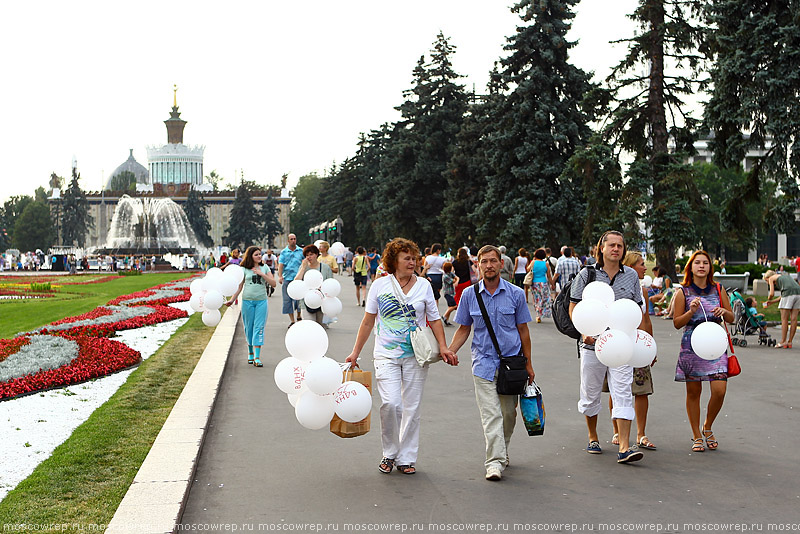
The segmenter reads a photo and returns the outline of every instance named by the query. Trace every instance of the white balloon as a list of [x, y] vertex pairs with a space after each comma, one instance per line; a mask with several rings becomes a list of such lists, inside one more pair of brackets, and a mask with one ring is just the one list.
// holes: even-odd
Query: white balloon
[[299, 300], [303, 299], [305, 295], [308, 290], [308, 286], [306, 284], [303, 280], [294, 280], [289, 283], [287, 288], [287, 292], [290, 298], [295, 300]]
[[222, 294], [215, 290], [210, 290], [205, 294], [204, 299], [204, 305], [206, 309], [211, 310], [218, 310], [222, 306], [224, 302], [224, 298]]
[[371, 395], [365, 386], [357, 382], [351, 381], [347, 381], [341, 385], [333, 396], [335, 400], [336, 410], [336, 415], [346, 422], [355, 423], [360, 421], [367, 417], [371, 411], [372, 403]]
[[197, 293], [199, 294], [193, 294], [190, 298], [189, 302], [190, 306], [194, 311], [199, 312], [205, 311], [204, 298], [205, 292], [201, 293], [203, 294]]
[[289, 353], [294, 357], [302, 361], [309, 362], [322, 358], [328, 350], [328, 337], [323, 327], [314, 321], [308, 320], [296, 322], [287, 332], [285, 338], [285, 345]]
[[317, 289], [311, 289], [306, 292], [304, 298], [305, 304], [307, 307], [312, 309], [319, 308], [322, 306], [324, 295]]
[[285, 393], [290, 394], [300, 394], [307, 390], [308, 388], [305, 382], [305, 373], [308, 363], [296, 359], [292, 357], [287, 357], [279, 362], [276, 366], [274, 373], [274, 379], [278, 388]]
[[599, 281], [594, 281], [585, 286], [582, 296], [582, 300], [595, 299], [600, 301], [607, 306], [614, 302], [615, 298], [613, 289], [609, 285]]
[[596, 356], [599, 361], [608, 367], [614, 368], [629, 364], [633, 354], [633, 341], [626, 333], [619, 330], [609, 330], [600, 335], [596, 342], [595, 347]]
[[345, 252], [345, 247], [342, 243], [337, 241], [332, 244], [330, 248], [329, 253], [335, 255], [343, 255]]
[[195, 278], [190, 284], [190, 293], [193, 295], [202, 293], [207, 290], [204, 286], [204, 280], [201, 278]]
[[323, 275], [319, 270], [315, 269], [309, 269], [305, 272], [303, 280], [306, 284], [309, 289], [319, 289], [323, 282]]
[[220, 268], [216, 267], [211, 267], [206, 273], [205, 277], [210, 280], [221, 278], [224, 273], [223, 272]]
[[307, 368], [305, 378], [307, 384], [310, 391], [319, 395], [325, 395], [335, 393], [342, 383], [343, 379], [342, 370], [338, 362], [328, 357], [324, 357], [310, 363]]
[[308, 429], [317, 430], [328, 426], [335, 412], [336, 405], [332, 394], [321, 396], [308, 391], [300, 396], [295, 407], [295, 414], [298, 421], [301, 425]]
[[724, 327], [712, 321], [708, 321], [700, 324], [693, 330], [691, 337], [691, 346], [693, 351], [700, 357], [707, 360], [714, 360], [721, 357], [728, 347], [728, 340], [727, 333]]
[[297, 402], [301, 394], [295, 394], [291, 393], [286, 395], [292, 407], [296, 407]]
[[206, 326], [213, 327], [220, 323], [221, 318], [221, 314], [218, 309], [208, 309], [202, 312], [202, 320]]
[[321, 286], [321, 290], [323, 294], [327, 297], [336, 297], [340, 294], [341, 290], [341, 285], [335, 278], [330, 278], [323, 281]]
[[645, 275], [641, 281], [641, 285], [646, 288], [650, 288], [652, 285], [652, 281], [653, 283], [652, 277], [648, 275]]
[[322, 240], [318, 240], [314, 242], [314, 245], [319, 248], [320, 244], [324, 241]]
[[342, 311], [343, 307], [342, 302], [336, 297], [326, 297], [322, 302], [322, 310], [324, 315], [330, 317], [336, 317]]
[[633, 351], [633, 355], [630, 361], [629, 365], [636, 368], [643, 367], [650, 365], [657, 354], [657, 346], [653, 337], [649, 334], [641, 330], [635, 331], [635, 338]]
[[627, 332], [632, 332], [636, 330], [642, 321], [642, 308], [632, 300], [625, 298], [613, 302], [608, 307], [608, 322], [610, 328]]
[[596, 299], [584, 299], [577, 304], [573, 310], [572, 318], [573, 324], [578, 331], [584, 335], [595, 337], [604, 331], [608, 326], [608, 308], [604, 303]]
[[235, 293], [239, 286], [240, 281], [238, 281], [233, 277], [236, 275], [230, 275], [226, 274], [221, 278], [220, 287], [221, 291], [219, 292], [223, 295], [227, 296], [231, 296]]
[[228, 264], [223, 273], [228, 276], [232, 276], [236, 280], [237, 284], [243, 280], [245, 273], [243, 268], [236, 264]]

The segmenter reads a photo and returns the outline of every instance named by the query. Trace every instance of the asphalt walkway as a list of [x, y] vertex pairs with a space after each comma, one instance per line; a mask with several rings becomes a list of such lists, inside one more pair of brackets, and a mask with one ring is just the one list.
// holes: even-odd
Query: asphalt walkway
[[[500, 483], [484, 481], [484, 442], [472, 384], [468, 343], [459, 353], [461, 364], [456, 369], [440, 363], [432, 366], [425, 389], [418, 472], [415, 476], [379, 474], [377, 465], [381, 455], [377, 392], [373, 397], [372, 430], [365, 436], [344, 440], [325, 430], [311, 431], [300, 426], [285, 395], [273, 384], [274, 365], [288, 355], [283, 343], [289, 318], [280, 314], [281, 296], [279, 291], [270, 298], [263, 369], [248, 365], [242, 329], [239, 323], [179, 529], [215, 532], [241, 530], [314, 532], [358, 531], [581, 530], [684, 532], [702, 530], [768, 529], [770, 524], [800, 528], [800, 434], [797, 350], [761, 349], [753, 336], [748, 347], [737, 351], [744, 373], [730, 380], [726, 402], [714, 428], [720, 446], [718, 451], [691, 454], [691, 431], [686, 420], [684, 386], [673, 381], [680, 336], [669, 321], [654, 319], [660, 361], [653, 369], [655, 393], [651, 396], [647, 435], [658, 447], [637, 464], [617, 465], [608, 411], [600, 415], [602, 455], [587, 455], [584, 417], [577, 413], [579, 366], [573, 341], [559, 334], [550, 320], [530, 324], [534, 368], [543, 391], [547, 413], [545, 436], [528, 438], [520, 421], [510, 447], [511, 464]], [[342, 277], [344, 311], [328, 331], [330, 342], [329, 356], [341, 362], [350, 353], [364, 308], [356, 307], [352, 278]], [[371, 340], [362, 352], [362, 367], [372, 371]], [[456, 328], [445, 328], [449, 340]], [[701, 402], [708, 402], [707, 386]]]

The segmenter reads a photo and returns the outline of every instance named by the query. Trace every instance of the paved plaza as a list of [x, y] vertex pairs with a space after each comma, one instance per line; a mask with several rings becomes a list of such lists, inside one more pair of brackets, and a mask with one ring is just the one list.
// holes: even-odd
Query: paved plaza
[[[373, 396], [372, 429], [366, 436], [344, 440], [325, 430], [311, 431], [300, 426], [285, 395], [273, 384], [274, 365], [288, 355], [283, 342], [289, 319], [280, 313], [279, 291], [270, 298], [263, 369], [247, 365], [243, 331], [239, 324], [180, 527], [208, 531], [243, 530], [340, 531], [585, 530], [682, 532], [702, 530], [797, 529], [800, 521], [800, 393], [797, 386], [799, 350], [761, 349], [753, 336], [748, 347], [737, 351], [744, 372], [730, 380], [726, 402], [714, 427], [720, 450], [691, 454], [691, 431], [686, 420], [684, 385], [673, 381], [680, 337], [671, 322], [653, 318], [660, 359], [653, 369], [655, 393], [651, 396], [647, 434], [658, 447], [637, 464], [617, 465], [607, 408], [599, 416], [602, 455], [587, 455], [585, 418], [577, 412], [579, 365], [574, 342], [558, 333], [550, 319], [530, 324], [534, 368], [545, 399], [547, 415], [545, 436], [528, 437], [520, 420], [510, 446], [510, 466], [499, 483], [484, 480], [484, 441], [472, 385], [468, 344], [458, 353], [461, 363], [456, 369], [439, 363], [431, 367], [425, 390], [417, 475], [381, 474], [376, 467], [381, 456], [377, 393]], [[341, 362], [350, 353], [364, 309], [356, 306], [352, 278], [340, 277], [344, 310], [328, 331], [331, 346], [327, 355]], [[372, 371], [372, 339], [362, 353], [362, 368]], [[456, 327], [446, 327], [449, 342]], [[709, 399], [706, 385], [701, 404]]]

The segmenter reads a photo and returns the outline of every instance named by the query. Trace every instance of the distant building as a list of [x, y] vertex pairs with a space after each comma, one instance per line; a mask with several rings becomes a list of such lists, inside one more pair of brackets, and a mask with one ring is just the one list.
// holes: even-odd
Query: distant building
[[129, 158], [115, 169], [109, 176], [104, 188], [108, 190], [112, 189], [112, 182], [113, 178], [125, 172], [130, 172], [136, 177], [136, 187], [147, 186], [150, 182], [148, 169], [136, 161], [133, 154], [133, 150], [131, 147], [129, 154]]

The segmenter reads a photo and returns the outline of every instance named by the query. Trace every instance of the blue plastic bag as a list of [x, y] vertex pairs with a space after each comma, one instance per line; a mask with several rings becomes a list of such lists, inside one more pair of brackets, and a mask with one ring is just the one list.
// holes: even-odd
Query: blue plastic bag
[[526, 386], [526, 391], [520, 398], [520, 407], [525, 427], [529, 436], [536, 436], [543, 435], [545, 426], [545, 410], [541, 390], [535, 382]]

